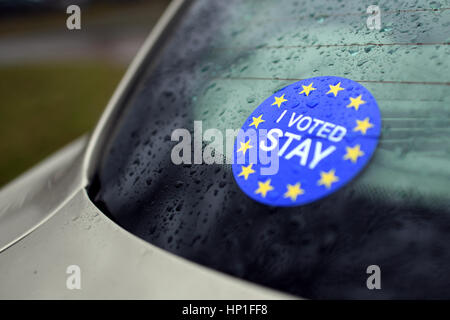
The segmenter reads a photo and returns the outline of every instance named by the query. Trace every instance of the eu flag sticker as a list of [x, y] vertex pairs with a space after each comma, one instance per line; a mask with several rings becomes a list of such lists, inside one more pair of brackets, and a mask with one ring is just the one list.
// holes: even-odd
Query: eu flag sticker
[[251, 113], [239, 131], [234, 144], [232, 171], [235, 179], [241, 190], [254, 200], [273, 206], [296, 206], [312, 202], [324, 197], [338, 190], [354, 178], [369, 161], [376, 148], [380, 134], [381, 118], [377, 102], [370, 92], [360, 84], [349, 79], [331, 76], [306, 79], [292, 84], [280, 90], [268, 98]]

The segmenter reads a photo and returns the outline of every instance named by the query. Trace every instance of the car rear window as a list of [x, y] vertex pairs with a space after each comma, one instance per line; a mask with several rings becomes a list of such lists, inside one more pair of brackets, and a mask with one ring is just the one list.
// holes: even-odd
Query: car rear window
[[[270, 0], [197, 0], [190, 3], [145, 68], [145, 73], [124, 104], [122, 115], [107, 143], [94, 181], [89, 191], [92, 198], [106, 213], [127, 230], [157, 246], [201, 264], [244, 279], [307, 298], [450, 298], [450, 276], [447, 271], [450, 260], [450, 71], [449, 56], [450, 4], [445, 1], [400, 1], [384, 2], [379, 6], [380, 28], [369, 28], [367, 21], [370, 1]], [[174, 164], [171, 158], [172, 149], [177, 143], [170, 138], [175, 129], [186, 128], [194, 136], [194, 121], [201, 121], [203, 132], [210, 128], [222, 131], [240, 128], [247, 117], [261, 102], [280, 89], [296, 81], [317, 76], [339, 76], [357, 81], [369, 90], [377, 100], [382, 117], [382, 129], [378, 147], [370, 163], [352, 182], [326, 198], [299, 207], [274, 207], [261, 204], [247, 197], [235, 183], [230, 164]], [[368, 290], [366, 269], [371, 265], [379, 266], [382, 273], [382, 290]]]

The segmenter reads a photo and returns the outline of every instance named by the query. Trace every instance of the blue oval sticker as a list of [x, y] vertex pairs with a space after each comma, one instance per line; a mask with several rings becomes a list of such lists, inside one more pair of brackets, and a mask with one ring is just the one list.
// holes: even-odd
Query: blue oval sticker
[[275, 206], [297, 206], [317, 200], [339, 189], [354, 178], [368, 162], [376, 148], [381, 128], [381, 117], [376, 101], [369, 91], [357, 82], [339, 77], [328, 76], [302, 80], [283, 88], [267, 99], [253, 111], [244, 123], [235, 141], [232, 168], [235, 179], [241, 189], [251, 198], [265, 204]]

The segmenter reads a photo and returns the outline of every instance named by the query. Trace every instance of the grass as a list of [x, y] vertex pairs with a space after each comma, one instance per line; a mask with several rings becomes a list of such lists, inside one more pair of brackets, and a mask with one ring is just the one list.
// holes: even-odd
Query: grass
[[[80, 5], [81, 13], [82, 29], [89, 31], [93, 28], [102, 26], [104, 27], [119, 26], [123, 25], [128, 26], [132, 25], [144, 27], [146, 31], [156, 21], [170, 2], [170, 0], [150, 0], [152, 1], [113, 2], [88, 3]], [[64, 7], [59, 10], [39, 12], [24, 13], [20, 15], [10, 17], [5, 15], [0, 17], [0, 36], [5, 35], [9, 36], [14, 35], [21, 35], [25, 33], [35, 33], [51, 31], [67, 31], [66, 26], [66, 20], [68, 16]]]
[[16, 66], [0, 66], [0, 155], [0, 187], [56, 150], [87, 131], [92, 129], [124, 72], [124, 67], [96, 61], [81, 61], [77, 62], [20, 65]]

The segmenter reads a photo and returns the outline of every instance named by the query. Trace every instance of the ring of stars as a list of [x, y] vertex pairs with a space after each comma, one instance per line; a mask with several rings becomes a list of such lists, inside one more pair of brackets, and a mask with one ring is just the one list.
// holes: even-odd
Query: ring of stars
[[[301, 196], [308, 192], [306, 199], [318, 189], [324, 190], [322, 187], [332, 191], [336, 183], [340, 181], [340, 177], [345, 180], [347, 180], [345, 170], [341, 172], [341, 167], [327, 168], [319, 171], [315, 179], [316, 186], [310, 189], [306, 182], [306, 190], [302, 188], [302, 183], [296, 181], [280, 186], [278, 180], [274, 181], [274, 186], [271, 178], [261, 178], [257, 172], [258, 168], [253, 168], [254, 163], [249, 164], [240, 166], [240, 172], [235, 170], [235, 175], [247, 183], [252, 184], [251, 192], [264, 198], [276, 189], [283, 189], [284, 194], [278, 190], [272, 194], [271, 200], [280, 198], [289, 199], [282, 201], [287, 201], [293, 203], [297, 202]], [[325, 94], [331, 98], [335, 98], [340, 94], [340, 98], [350, 101], [347, 105], [343, 104], [342, 107], [353, 108], [357, 111], [367, 102], [363, 99], [363, 95], [353, 96], [347, 95], [346, 88], [342, 87], [340, 82], [334, 82], [334, 84], [327, 84], [329, 89]], [[361, 144], [356, 144], [352, 146], [348, 143], [345, 143], [342, 148], [345, 148], [345, 152], [338, 158], [349, 166], [364, 160], [359, 159], [365, 156], [365, 152], [361, 148]], [[353, 132], [358, 132], [362, 135], [366, 135], [368, 131], [376, 126], [368, 116], [363, 119], [355, 119], [356, 124], [353, 128]], [[252, 120], [248, 126], [258, 129], [259, 125], [267, 121], [271, 121], [271, 116], [266, 114], [266, 119], [262, 119], [264, 115], [261, 113], [257, 117], [252, 115]], [[289, 107], [289, 104], [283, 104], [289, 100], [285, 99], [285, 93], [279, 96], [273, 96], [274, 100], [271, 106], [284, 107]], [[240, 142], [240, 147], [236, 152], [242, 152], [245, 157], [247, 151], [255, 146], [255, 142], [252, 146], [250, 137], [247, 142]], [[308, 96], [314, 91], [317, 90], [312, 82], [307, 85], [302, 85], [302, 90], [298, 94]], [[340, 173], [338, 177], [336, 170], [337, 168]]]

